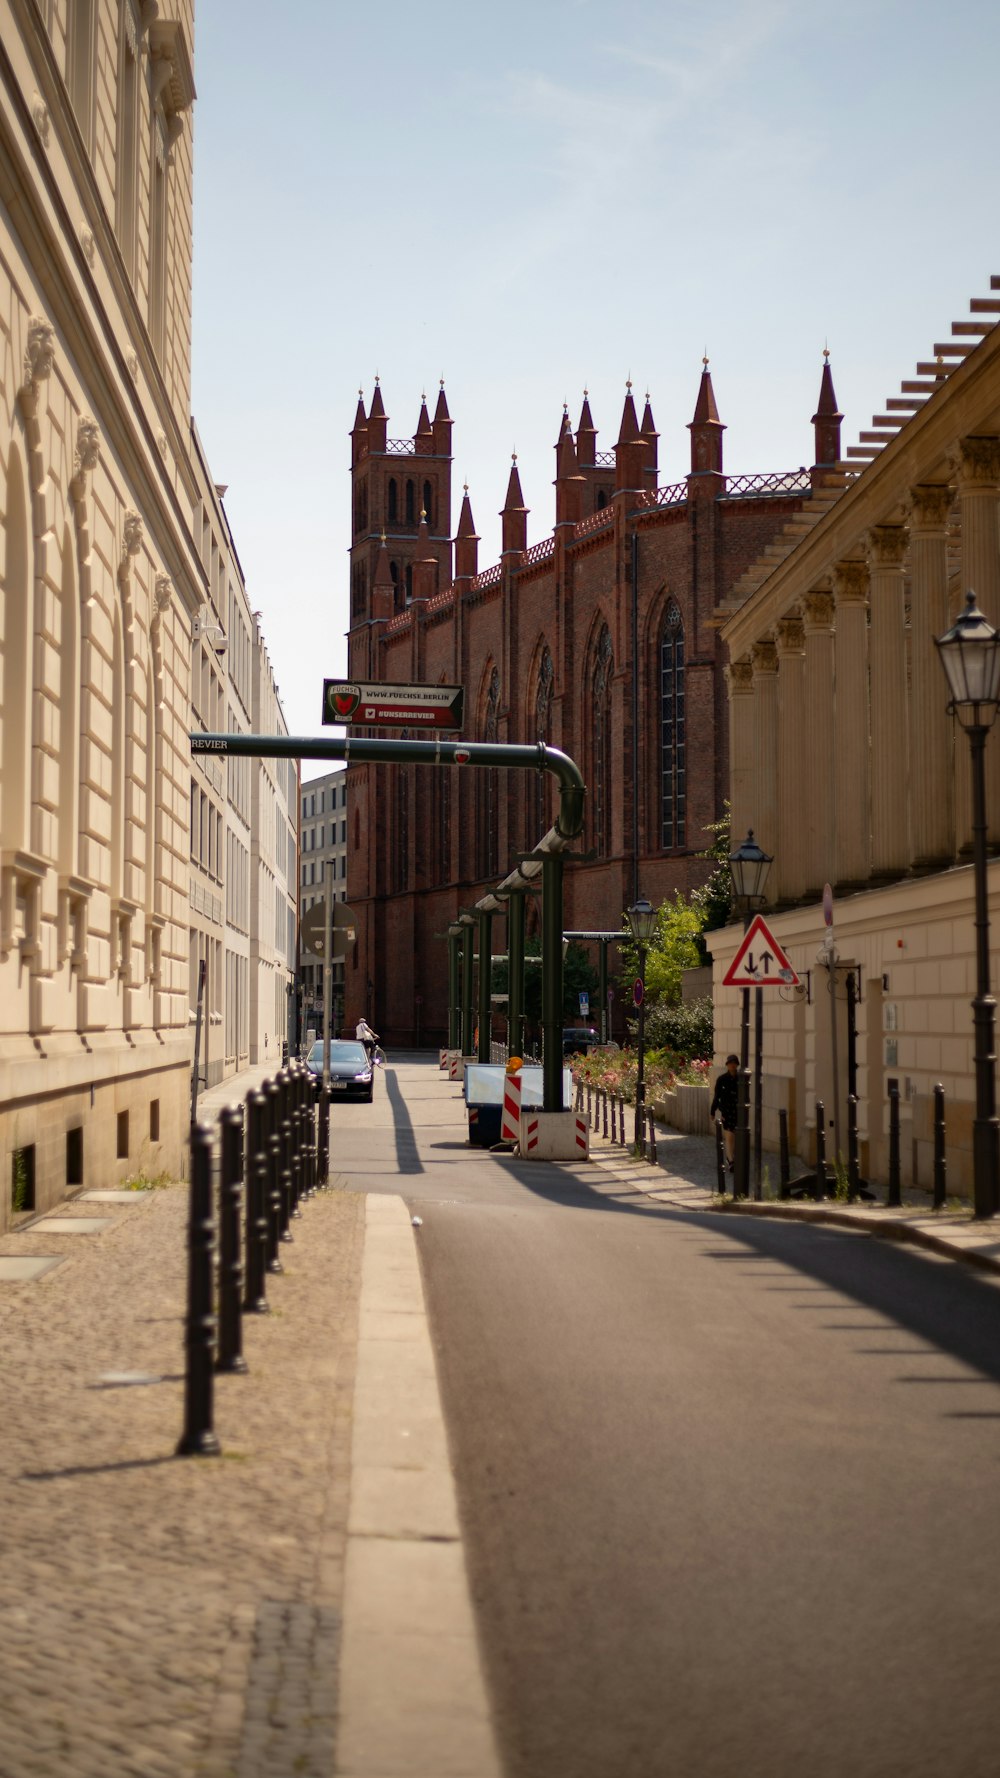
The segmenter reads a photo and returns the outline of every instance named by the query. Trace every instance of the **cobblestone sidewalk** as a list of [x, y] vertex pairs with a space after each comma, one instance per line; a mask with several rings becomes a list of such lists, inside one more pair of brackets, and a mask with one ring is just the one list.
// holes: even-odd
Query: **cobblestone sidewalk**
[[0, 1284], [3, 1559], [0, 1569], [0, 1778], [251, 1778], [331, 1772], [364, 1199], [335, 1190], [306, 1202], [281, 1276], [269, 1279], [270, 1315], [243, 1319], [249, 1375], [216, 1380], [216, 1426], [224, 1452], [218, 1459], [175, 1459], [182, 1416], [186, 1187], [172, 1186], [110, 1205], [79, 1200], [60, 1209], [60, 1216], [110, 1218], [102, 1233], [47, 1234], [45, 1219], [0, 1239], [0, 1253], [65, 1255], [65, 1261], [34, 1282]]

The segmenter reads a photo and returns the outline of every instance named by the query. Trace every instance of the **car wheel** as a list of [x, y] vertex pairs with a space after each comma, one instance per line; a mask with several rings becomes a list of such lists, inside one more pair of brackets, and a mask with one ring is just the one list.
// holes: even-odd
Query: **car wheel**
[[371, 1103], [373, 1099], [374, 1088], [372, 1083], [366, 1096], [366, 1102]]

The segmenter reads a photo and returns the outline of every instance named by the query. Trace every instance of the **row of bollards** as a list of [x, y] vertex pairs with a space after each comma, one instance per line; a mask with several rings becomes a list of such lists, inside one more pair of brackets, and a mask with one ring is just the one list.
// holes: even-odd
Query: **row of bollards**
[[[623, 1096], [587, 1082], [577, 1081], [575, 1111], [583, 1113], [591, 1129], [609, 1139], [612, 1144], [627, 1146], [626, 1127], [626, 1103]], [[655, 1139], [651, 1135], [652, 1156], [655, 1160]], [[653, 1127], [650, 1115], [650, 1132]]]
[[[301, 1203], [327, 1182], [329, 1154], [329, 1092], [322, 1089], [317, 1110], [313, 1073], [294, 1061], [248, 1095], [245, 1104], [229, 1106], [220, 1115], [218, 1214], [213, 1203], [213, 1131], [206, 1123], [191, 1126], [191, 1177], [188, 1240], [188, 1281], [184, 1424], [177, 1455], [215, 1455], [221, 1450], [214, 1428], [214, 1371], [240, 1373], [248, 1370], [242, 1349], [242, 1314], [268, 1312], [267, 1276], [282, 1273], [280, 1246], [293, 1240], [290, 1223], [301, 1215]], [[215, 1280], [216, 1225], [218, 1229], [218, 1288]]]

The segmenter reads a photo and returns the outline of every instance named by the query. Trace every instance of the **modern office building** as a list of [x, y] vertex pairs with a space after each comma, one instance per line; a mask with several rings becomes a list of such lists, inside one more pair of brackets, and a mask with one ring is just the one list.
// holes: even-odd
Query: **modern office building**
[[[328, 863], [332, 868], [335, 901], [343, 904], [347, 898], [347, 773], [341, 766], [325, 775], [302, 783], [300, 799], [300, 849], [299, 906], [300, 918], [325, 899]], [[311, 1029], [321, 1032], [323, 1015], [323, 965], [305, 945], [300, 945], [299, 975], [302, 1037]], [[334, 959], [332, 989], [332, 1030], [340, 1031], [344, 1014], [344, 958]]]

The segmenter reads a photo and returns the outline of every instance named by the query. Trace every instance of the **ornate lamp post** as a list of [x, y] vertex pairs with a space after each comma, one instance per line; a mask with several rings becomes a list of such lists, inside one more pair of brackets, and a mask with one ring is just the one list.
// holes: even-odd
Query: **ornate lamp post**
[[[750, 828], [744, 841], [728, 859], [735, 900], [742, 907], [745, 932], [749, 927], [754, 910], [765, 902], [764, 886], [773, 858], [759, 847]], [[749, 1196], [749, 1034], [750, 990], [746, 986], [742, 991], [740, 1055], [740, 1077], [737, 1123], [734, 1151], [734, 1197]], [[762, 990], [756, 989], [758, 1029], [762, 1022]]]
[[657, 911], [645, 898], [639, 898], [627, 911], [625, 918], [638, 953], [638, 1064], [635, 1109], [634, 1143], [637, 1148], [641, 1146], [644, 1127], [644, 1108], [645, 1090], [644, 1067], [645, 1011], [645, 967], [647, 950], [655, 938], [657, 929]]
[[1000, 1132], [996, 1111], [995, 1000], [990, 990], [985, 787], [985, 743], [1000, 706], [1000, 634], [976, 607], [975, 592], [966, 592], [966, 607], [946, 634], [935, 639], [951, 695], [949, 707], [969, 736], [972, 774], [973, 857], [977, 982], [973, 1004], [976, 1098], [973, 1132], [973, 1191], [975, 1216], [990, 1217], [997, 1211], [1000, 1174]]

